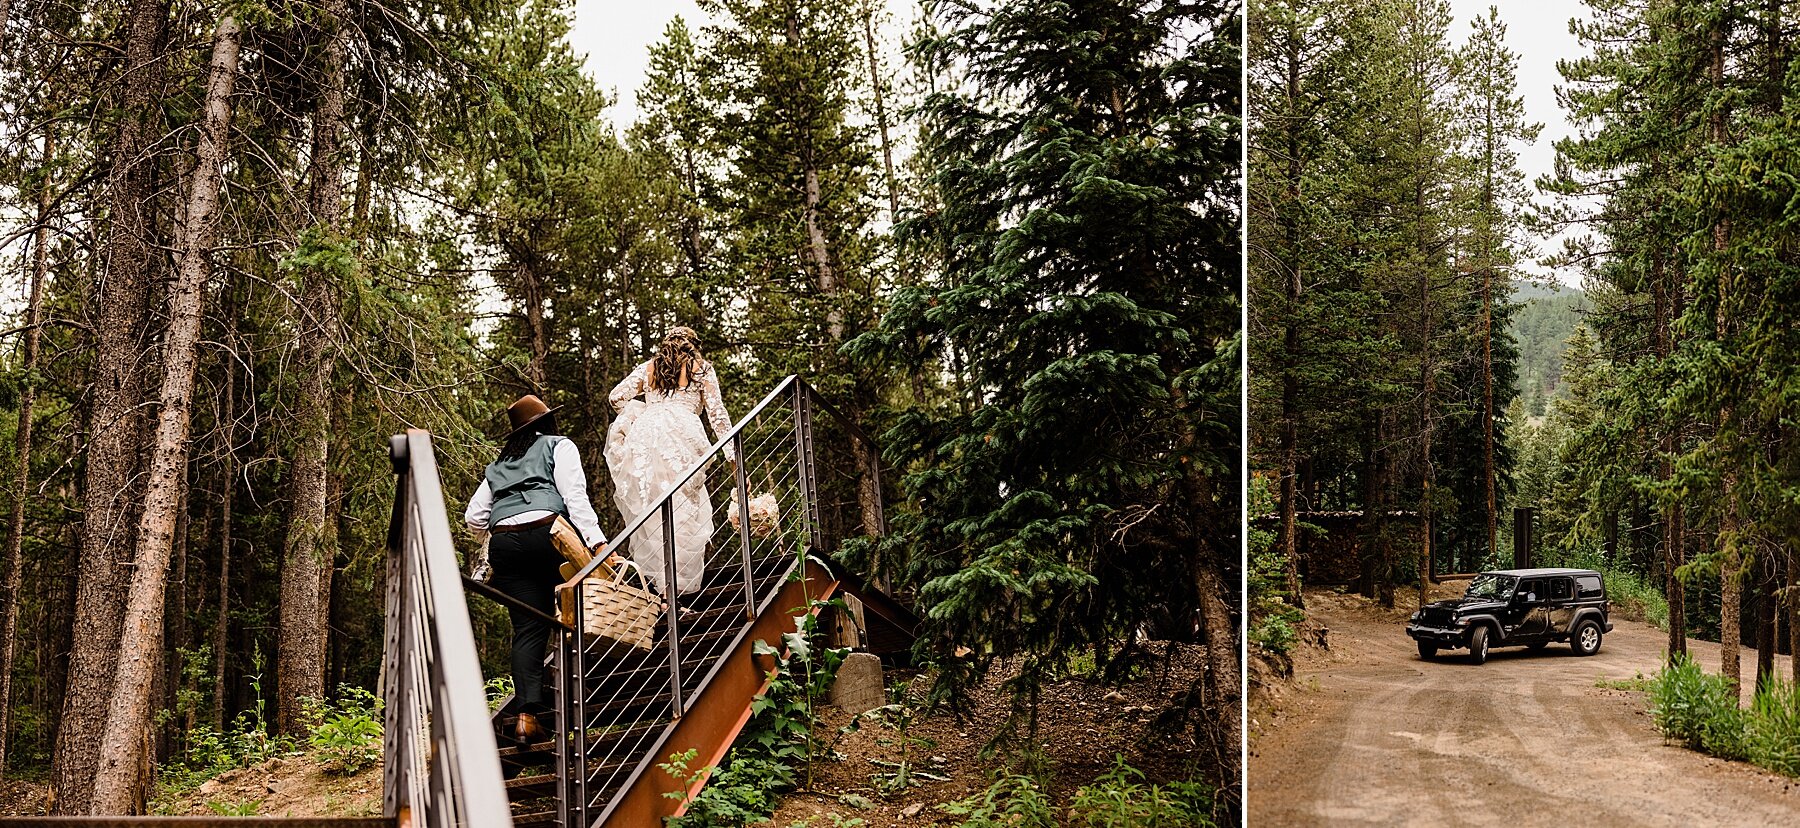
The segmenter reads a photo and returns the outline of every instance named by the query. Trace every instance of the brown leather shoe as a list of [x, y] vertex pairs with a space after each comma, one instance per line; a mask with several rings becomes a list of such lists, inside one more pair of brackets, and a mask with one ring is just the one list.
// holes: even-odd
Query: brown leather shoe
[[527, 713], [521, 713], [517, 716], [515, 728], [515, 741], [522, 747], [542, 740], [545, 735], [545, 730], [539, 723], [535, 715]]

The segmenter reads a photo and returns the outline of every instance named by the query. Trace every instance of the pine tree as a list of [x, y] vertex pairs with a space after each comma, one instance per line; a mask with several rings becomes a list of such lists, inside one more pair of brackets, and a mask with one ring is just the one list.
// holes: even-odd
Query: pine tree
[[1073, 653], [1096, 647], [1104, 658], [1147, 618], [1167, 633], [1204, 639], [1209, 652], [1202, 734], [1222, 746], [1236, 744], [1237, 659], [1234, 622], [1237, 486], [1235, 416], [1237, 337], [1238, 20], [1233, 4], [1172, 5], [1105, 1], [1047, 7], [1018, 3], [979, 10], [948, 2], [927, 7], [940, 36], [917, 45], [927, 67], [954, 67], [969, 83], [935, 93], [923, 104], [925, 150], [934, 160], [930, 183], [942, 199], [939, 211], [901, 225], [903, 235], [946, 251], [942, 271], [897, 296], [879, 331], [855, 343], [857, 354], [901, 359], [906, 370], [930, 370], [947, 354], [958, 354], [980, 408], [925, 404], [905, 409], [885, 436], [889, 462], [904, 470], [903, 490], [916, 507], [896, 516], [887, 553], [917, 586], [932, 628], [927, 645], [944, 664], [941, 691], [967, 690], [999, 657], [1022, 656], [1021, 672], [1010, 683], [1029, 726], [1037, 688]]

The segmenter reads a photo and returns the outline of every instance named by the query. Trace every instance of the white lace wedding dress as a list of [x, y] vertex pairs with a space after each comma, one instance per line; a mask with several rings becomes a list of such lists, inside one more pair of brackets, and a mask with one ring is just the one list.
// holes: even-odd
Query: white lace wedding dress
[[[618, 414], [609, 430], [604, 456], [615, 485], [615, 502], [627, 523], [672, 489], [678, 477], [697, 462], [711, 445], [700, 417], [704, 414], [716, 435], [723, 435], [732, 424], [723, 404], [715, 371], [708, 365], [701, 365], [686, 387], [669, 392], [654, 391], [649, 384], [651, 362], [641, 364], [612, 390], [608, 399]], [[704, 471], [696, 473], [672, 500], [676, 581], [681, 593], [696, 591], [702, 586], [706, 550], [714, 529], [712, 509]], [[612, 550], [628, 555], [663, 594], [667, 595], [662, 515], [652, 514], [628, 541], [626, 550]]]

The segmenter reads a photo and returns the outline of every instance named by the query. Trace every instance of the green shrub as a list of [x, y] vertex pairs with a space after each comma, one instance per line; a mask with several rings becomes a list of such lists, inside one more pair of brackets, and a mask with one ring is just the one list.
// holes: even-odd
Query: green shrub
[[1166, 786], [1144, 784], [1144, 774], [1126, 763], [1120, 754], [1111, 769], [1092, 784], [1081, 788], [1073, 795], [1069, 816], [1089, 828], [1214, 828], [1210, 818], [1211, 798], [1206, 786], [1193, 782], [1176, 782]]
[[[670, 760], [657, 766], [683, 783], [681, 789], [663, 794], [667, 798], [687, 801], [683, 816], [664, 819], [668, 828], [740, 828], [765, 821], [775, 811], [780, 793], [792, 788], [795, 781], [794, 769], [778, 761], [748, 757], [733, 757], [726, 768], [706, 767], [695, 769], [688, 767], [698, 753], [692, 749], [670, 756]], [[703, 774], [712, 774], [706, 786], [692, 799], [687, 799], [686, 792]]]
[[1003, 773], [983, 792], [962, 800], [940, 805], [938, 809], [951, 816], [962, 818], [958, 828], [1058, 828], [1059, 824], [1052, 804], [1035, 779], [1028, 776]]
[[1281, 654], [1288, 653], [1299, 639], [1297, 627], [1305, 615], [1297, 608], [1275, 602], [1265, 607], [1264, 612], [1253, 624], [1249, 632], [1249, 640], [1266, 651]]
[[1739, 760], [1746, 758], [1745, 735], [1748, 713], [1740, 708], [1735, 687], [1723, 677], [1707, 674], [1688, 656], [1680, 655], [1673, 664], [1658, 672], [1649, 687], [1652, 716], [1660, 732], [1690, 748], [1700, 750], [1723, 758]]
[[1755, 694], [1744, 733], [1744, 744], [1749, 762], [1787, 776], [1800, 777], [1800, 686], [1773, 679]]
[[322, 757], [324, 769], [329, 773], [353, 775], [380, 762], [382, 757], [382, 715], [383, 701], [368, 690], [346, 684], [339, 687], [339, 699], [335, 705], [308, 699], [303, 709], [310, 724], [309, 746]]
[[1180, 781], [1171, 785], [1144, 785], [1143, 772], [1125, 763], [1125, 756], [1113, 756], [1111, 769], [1094, 781], [1076, 791], [1069, 807], [1069, 816], [1092, 828], [1212, 828], [1210, 790], [1199, 783]]
[[191, 789], [222, 773], [258, 763], [280, 754], [291, 752], [295, 747], [294, 741], [287, 737], [272, 737], [252, 715], [242, 714], [223, 732], [206, 726], [196, 727], [185, 734], [185, 750], [157, 769], [157, 784], [167, 792], [178, 792]]

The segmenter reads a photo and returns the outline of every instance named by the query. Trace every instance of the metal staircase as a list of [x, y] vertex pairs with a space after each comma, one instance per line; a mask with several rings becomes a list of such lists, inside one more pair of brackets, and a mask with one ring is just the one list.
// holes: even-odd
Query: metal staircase
[[[681, 483], [612, 536], [608, 550], [627, 557], [653, 543], [663, 546], [664, 583], [675, 583], [673, 544], [677, 493], [684, 486], [706, 486], [713, 527], [701, 589], [679, 598], [685, 613], [662, 613], [650, 650], [613, 646], [574, 631], [583, 629], [580, 600], [568, 625], [461, 574], [430, 434], [416, 429], [390, 439], [397, 487], [388, 538], [385, 639], [381, 694], [384, 699], [384, 806], [381, 818], [71, 817], [0, 817], [0, 825], [128, 826], [208, 826], [249, 822], [305, 828], [425, 828], [526, 826], [652, 828], [680, 812], [706, 779], [677, 780], [657, 766], [675, 754], [696, 750], [690, 769], [718, 764], [746, 722], [774, 664], [755, 655], [757, 641], [778, 647], [800, 618], [842, 590], [860, 594], [891, 651], [907, 646], [916, 621], [906, 609], [853, 576], [834, 574], [824, 559], [846, 535], [881, 532], [880, 498], [857, 488], [879, 474], [873, 443], [797, 376], [784, 379], [685, 473]], [[550, 739], [519, 747], [503, 736], [513, 717], [506, 707], [490, 715], [466, 601], [470, 591], [556, 623], [547, 673], [554, 703]], [[778, 518], [765, 532], [728, 518], [735, 497], [738, 514], [751, 515], [750, 498], [772, 497]], [[819, 464], [819, 446], [840, 450], [844, 462]], [[595, 575], [599, 560], [571, 578], [571, 586]], [[737, 464], [718, 463], [729, 452]]]
[[[859, 470], [854, 461], [820, 464], [819, 446], [843, 450], [826, 458], [877, 457], [869, 440], [797, 376], [783, 380], [693, 465], [674, 489], [610, 537], [609, 551], [626, 557], [652, 543], [662, 546], [663, 583], [675, 583], [674, 531], [678, 492], [685, 486], [705, 486], [713, 525], [702, 586], [678, 599], [685, 612], [662, 614], [650, 650], [637, 650], [576, 634], [584, 627], [580, 600], [571, 625], [558, 620], [546, 671], [554, 704], [552, 737], [536, 744], [498, 749], [515, 826], [655, 826], [684, 809], [684, 799], [696, 793], [706, 780], [679, 781], [657, 766], [676, 754], [696, 750], [690, 769], [718, 764], [750, 716], [751, 704], [765, 686], [772, 663], [755, 657], [755, 641], [777, 646], [800, 617], [847, 586], [864, 593], [860, 580], [842, 581], [823, 560], [845, 535], [861, 532], [871, 516], [878, 533], [880, 516], [862, 514], [857, 494]], [[752, 521], [730, 522], [733, 497], [738, 514], [751, 514], [750, 499], [766, 495], [774, 499], [778, 521], [765, 531], [753, 531]], [[481, 584], [464, 580], [469, 589], [515, 607], [521, 606]], [[493, 733], [505, 734], [513, 718], [505, 707], [492, 718]], [[571, 585], [593, 576], [601, 565], [597, 560], [570, 580]], [[898, 618], [893, 626], [908, 634], [911, 618]], [[862, 452], [848, 451], [850, 440], [863, 441]], [[735, 465], [719, 462], [729, 455], [740, 459]]]

